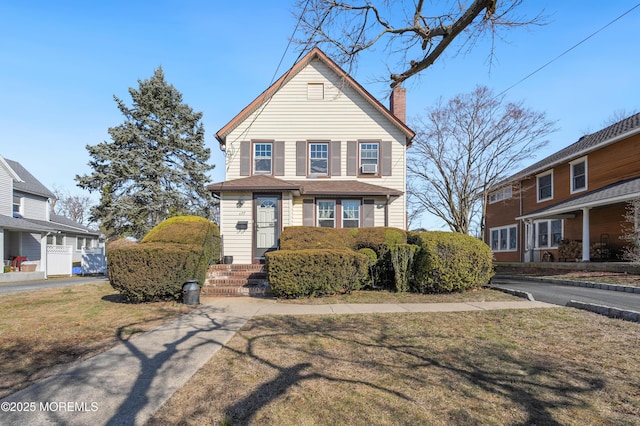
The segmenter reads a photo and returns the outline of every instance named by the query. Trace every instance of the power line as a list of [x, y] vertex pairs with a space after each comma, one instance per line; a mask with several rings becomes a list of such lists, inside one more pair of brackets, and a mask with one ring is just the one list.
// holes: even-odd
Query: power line
[[514, 87], [518, 85], [543, 69], [560, 58], [576, 48], [597, 34], [613, 24], [640, 6], [640, 2], [608, 23], [574, 45], [549, 61], [515, 83], [510, 86], [506, 89], [499, 93], [496, 97], [499, 97]]

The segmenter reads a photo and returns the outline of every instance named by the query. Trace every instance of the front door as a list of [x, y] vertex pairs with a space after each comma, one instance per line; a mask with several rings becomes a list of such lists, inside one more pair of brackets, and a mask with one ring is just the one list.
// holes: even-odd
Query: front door
[[278, 215], [278, 208], [279, 198], [275, 196], [256, 196], [255, 202], [254, 259], [260, 259], [264, 257], [265, 252], [276, 249], [279, 236]]

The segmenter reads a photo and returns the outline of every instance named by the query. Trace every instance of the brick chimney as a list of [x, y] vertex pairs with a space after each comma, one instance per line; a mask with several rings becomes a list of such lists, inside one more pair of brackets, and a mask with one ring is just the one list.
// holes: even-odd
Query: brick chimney
[[397, 86], [393, 88], [390, 98], [390, 112], [394, 115], [404, 123], [406, 123], [406, 89], [402, 87]]

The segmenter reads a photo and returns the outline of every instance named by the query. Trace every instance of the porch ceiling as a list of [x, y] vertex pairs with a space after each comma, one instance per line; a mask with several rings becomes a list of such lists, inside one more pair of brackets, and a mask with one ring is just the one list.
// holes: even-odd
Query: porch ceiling
[[590, 192], [578, 197], [557, 204], [516, 218], [519, 220], [527, 220], [544, 219], [577, 211], [586, 208], [593, 208], [617, 204], [630, 201], [640, 197], [640, 178], [636, 178], [610, 185], [606, 187]]

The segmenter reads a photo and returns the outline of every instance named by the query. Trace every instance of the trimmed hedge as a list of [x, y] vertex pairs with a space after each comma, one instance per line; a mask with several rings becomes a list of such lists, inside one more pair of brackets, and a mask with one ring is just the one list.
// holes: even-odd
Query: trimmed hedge
[[294, 298], [331, 295], [342, 292], [348, 293], [359, 289], [368, 277], [368, 266], [369, 258], [363, 254], [348, 250], [324, 249], [309, 249], [305, 250], [282, 250], [265, 253], [268, 278], [271, 290], [276, 297], [285, 298]]
[[493, 275], [492, 253], [488, 245], [476, 238], [462, 234], [450, 232], [431, 231], [429, 232], [409, 233], [409, 242], [420, 247], [414, 259], [414, 276], [409, 290], [420, 293], [439, 293], [461, 291], [473, 289], [487, 284]]
[[343, 249], [358, 250], [362, 248], [370, 248], [375, 251], [378, 257], [392, 245], [407, 243], [407, 232], [398, 228], [384, 227], [362, 228], [327, 228], [303, 226], [285, 227], [280, 237], [280, 250], [333, 249]]
[[143, 302], [163, 300], [178, 300], [182, 294], [182, 285], [189, 279], [195, 279], [203, 285], [209, 265], [219, 259], [219, 231], [217, 225], [203, 218], [192, 216], [179, 216], [168, 219], [151, 230], [140, 243], [134, 243], [119, 239], [107, 247], [107, 266], [112, 287], [118, 291], [130, 302]]

